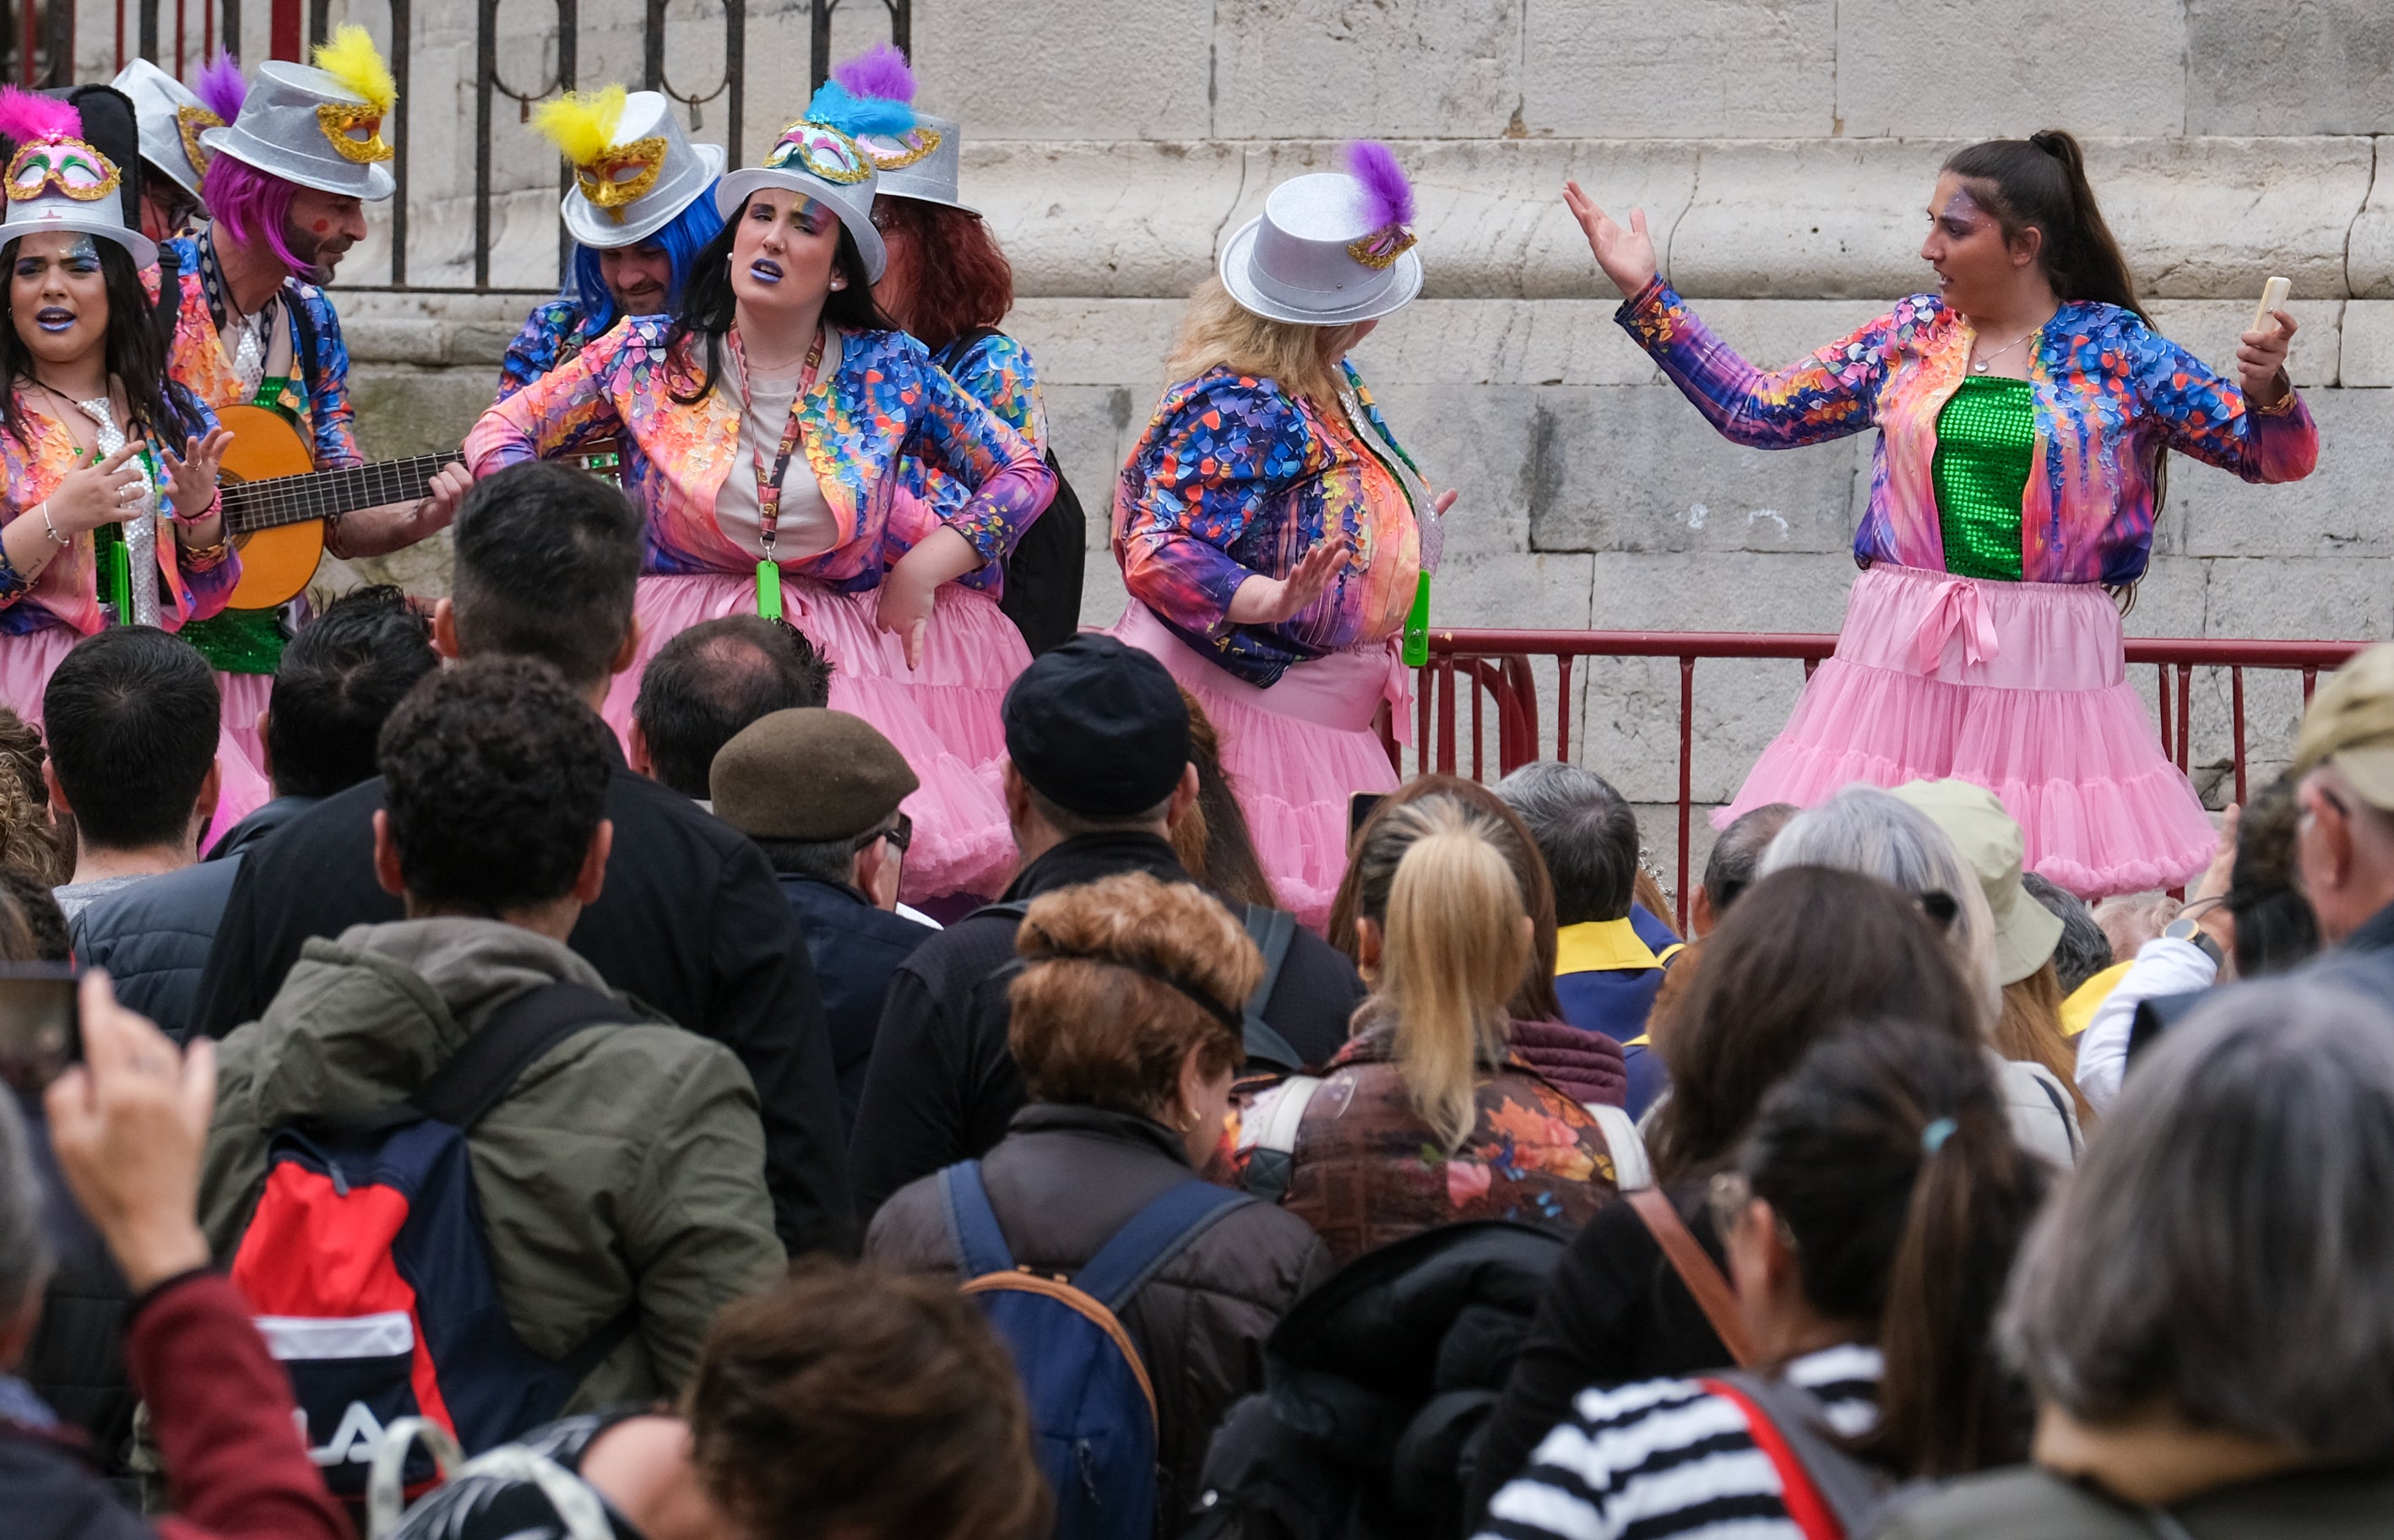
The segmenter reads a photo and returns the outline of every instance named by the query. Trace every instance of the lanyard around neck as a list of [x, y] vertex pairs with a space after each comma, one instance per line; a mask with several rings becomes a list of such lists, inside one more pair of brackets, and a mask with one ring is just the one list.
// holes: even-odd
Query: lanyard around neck
[[[760, 451], [754, 454], [759, 522], [759, 537], [766, 561], [772, 562], [785, 472], [801, 437], [803, 404], [813, 389], [826, 346], [824, 333], [820, 327], [807, 354], [775, 456], [769, 467]], [[753, 415], [746, 362], [743, 353], [742, 379], [743, 415]]]

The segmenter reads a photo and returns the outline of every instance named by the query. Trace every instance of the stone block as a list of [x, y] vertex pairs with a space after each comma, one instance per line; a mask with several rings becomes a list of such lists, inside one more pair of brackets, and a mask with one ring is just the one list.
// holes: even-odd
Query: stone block
[[2347, 388], [2383, 388], [2394, 386], [2394, 302], [2356, 299], [2347, 302], [2339, 333], [2339, 383]]
[[1007, 245], [1019, 294], [1030, 296], [1177, 298], [1185, 296], [1211, 271], [1216, 244], [1239, 191], [1245, 152], [1226, 144], [1059, 144], [967, 142], [966, 183]]
[[2151, 132], [2156, 124], [2177, 129], [2187, 114], [2185, 26], [2181, 0], [2110, 0], [2098, 6], [2055, 0], [1992, 6], [1963, 0], [1842, 0], [1836, 9], [1835, 101], [1842, 133], [1849, 137], [1934, 136], [1989, 137], [2024, 132], [2022, 113], [2088, 135]]
[[1447, 520], [1448, 559], [1466, 555], [1529, 552], [1530, 538], [1534, 420], [1532, 401], [1543, 392], [1520, 386], [1466, 389], [1414, 385], [1379, 388], [1375, 393], [1391, 428], [1420, 468], [1433, 493], [1454, 488], [1460, 494]]
[[1179, 298], [1109, 299], [1035, 297], [1020, 299], [1006, 320], [1006, 328], [1032, 352], [1043, 388], [1054, 385], [1121, 385], [1132, 382], [1152, 382], [1145, 406], [1164, 384], [1164, 364], [1185, 306]]
[[2205, 619], [2207, 635], [2233, 638], [2381, 639], [2394, 633], [2394, 586], [2387, 561], [2319, 557], [2216, 558], [2208, 562]]
[[[2239, 337], [2251, 324], [2261, 292], [2258, 283], [2248, 299], [2161, 299], [2147, 306], [2155, 328], [2196, 355], [2223, 375], [2233, 378]], [[2310, 391], [2338, 385], [2342, 380], [2344, 322], [2356, 302], [2338, 298], [2292, 299], [2286, 307], [2299, 327], [2287, 362], [2295, 387]]]
[[1521, 125], [1530, 135], [1585, 136], [1616, 138], [1689, 137], [1750, 138], [1825, 137], [1834, 133], [1838, 81], [1835, 0], [1688, 0], [1664, 7], [1635, 0], [1582, 0], [1576, 5], [1533, 7], [1529, 14], [1522, 72]]
[[2337, 389], [2308, 392], [2307, 403], [2320, 425], [2322, 449], [2317, 469], [2302, 481], [2273, 486], [2252, 485], [2178, 454], [2170, 461], [2170, 509], [2184, 520], [2183, 551], [2196, 557], [2394, 558], [2394, 503], [2386, 494], [2394, 481], [2394, 391]]
[[1673, 387], [1648, 386], [1589, 389], [1548, 388], [1535, 391], [1525, 479], [1532, 543], [1538, 549], [1635, 552], [1844, 551], [1850, 541], [1856, 457], [1869, 455], [1869, 435], [1793, 451], [1765, 451], [1734, 445], [1722, 439]]
[[2372, 197], [2373, 141], [2356, 137], [2285, 139], [2151, 138], [2095, 141], [2087, 146], [2088, 173], [2144, 296], [2154, 298], [2244, 298], [2247, 320], [2268, 275], [2290, 277], [2294, 295], [2307, 300], [2341, 297], [2360, 290], [2347, 276], [2347, 244], [2364, 202]]
[[1391, 137], [1494, 137], [1504, 134], [1521, 105], [1522, 18], [1527, 0], [1374, 0], [1373, 4], [1327, 6], [1301, 0], [1223, 0], [1213, 8], [1215, 55], [1213, 134], [1229, 138], [1330, 138], [1348, 136], [1367, 122], [1375, 134]]
[[2138, 638], [2190, 638], [2210, 635], [2205, 621], [2209, 562], [2157, 551], [2137, 588], [2134, 606], [2124, 618], [2124, 628], [2129, 636]]
[[490, 405], [495, 391], [495, 379], [482, 368], [424, 369], [390, 364], [354, 365], [350, 382], [360, 447], [370, 460], [454, 451], [476, 418]]
[[2228, 0], [2187, 0], [2187, 132], [2190, 134], [2375, 134], [2394, 121], [2394, 75], [2384, 67], [2394, 52], [2394, 12], [2377, 0], [2305, 0], [2300, 4], [2256, 5]]
[[1843, 618], [1846, 595], [1857, 572], [1849, 555], [1842, 552], [1771, 555], [1740, 552], [1597, 553], [1592, 625], [1609, 630], [1834, 633]]
[[[924, 108], [966, 125], [968, 144], [994, 139], [1196, 138], [1213, 132], [1215, 7], [1165, 0], [1127, 0], [1096, 10], [1082, 5], [1025, 5], [999, 0], [949, 0], [917, 11], [912, 40]], [[802, 20], [788, 28], [804, 40]]]
[[1654, 226], [1665, 272], [1684, 296], [1781, 298], [1854, 297], [1884, 301], [1924, 288], [1929, 271], [1917, 255], [1938, 165], [1955, 145], [1947, 141], [1838, 140], [1707, 143], [1698, 158], [1693, 193], [1684, 217], [1670, 226]]

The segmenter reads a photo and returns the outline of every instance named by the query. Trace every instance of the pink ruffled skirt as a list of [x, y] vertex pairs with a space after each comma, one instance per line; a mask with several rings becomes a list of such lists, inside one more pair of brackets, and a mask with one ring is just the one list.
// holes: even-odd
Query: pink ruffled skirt
[[[224, 688], [228, 676], [218, 675], [222, 704], [217, 752], [219, 794], [217, 810], [198, 848], [203, 853], [234, 824], [270, 798], [270, 789], [261, 769], [262, 752], [256, 750], [256, 718], [264, 706], [269, 678], [260, 676], [254, 704], [246, 695]], [[48, 626], [29, 633], [0, 637], [0, 702], [37, 730], [43, 725], [43, 694], [56, 666], [83, 637], [66, 626]]]
[[1293, 666], [1271, 687], [1259, 687], [1239, 679], [1190, 649], [1134, 599], [1111, 634], [1159, 659], [1203, 708], [1219, 734], [1222, 764], [1249, 823], [1259, 858], [1283, 906], [1316, 931], [1323, 927], [1347, 865], [1350, 796], [1357, 793], [1385, 793], [1398, 786], [1398, 776], [1372, 724], [1383, 701], [1391, 704], [1399, 728], [1410, 723], [1410, 679], [1390, 642], [1361, 646]]
[[1880, 563], [1857, 578], [1835, 654], [1817, 668], [1787, 725], [1752, 770], [1733, 804], [1713, 815], [1719, 827], [1751, 808], [1779, 801], [1815, 806], [1856, 781], [1889, 786], [1918, 779], [1960, 778], [1993, 790], [2026, 832], [2027, 868], [2087, 899], [2178, 886], [2206, 866], [2216, 844], [2216, 829], [2185, 776], [2166, 759], [2143, 703], [2126, 681], [2123, 628], [2115, 604], [2098, 585], [1985, 582]]
[[[1006, 690], [1030, 661], [1019, 633], [987, 596], [951, 586], [940, 588], [920, 670], [908, 671], [899, 638], [876, 629], [875, 594], [844, 594], [799, 578], [783, 582], [784, 615], [833, 664], [830, 705], [870, 721], [899, 749], [922, 783], [904, 804], [915, 829], [903, 871], [903, 896], [912, 902], [957, 893], [994, 895], [1006, 886], [1017, 854], [1000, 790], [999, 763], [1004, 752], [1000, 709]], [[602, 714], [626, 742], [641, 674], [651, 657], [673, 637], [704, 620], [755, 612], [755, 578], [745, 574], [643, 575], [635, 602], [641, 631], [634, 665], [614, 678]]]

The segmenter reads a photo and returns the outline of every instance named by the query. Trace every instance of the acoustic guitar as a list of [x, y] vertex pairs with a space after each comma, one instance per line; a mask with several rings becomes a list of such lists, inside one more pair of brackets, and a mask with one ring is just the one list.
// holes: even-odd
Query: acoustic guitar
[[[325, 551], [325, 520], [355, 510], [423, 499], [436, 472], [461, 458], [456, 453], [420, 455], [344, 468], [314, 470], [310, 444], [288, 420], [266, 408], [240, 405], [217, 409], [217, 419], [234, 435], [221, 464], [219, 479], [227, 533], [240, 553], [242, 572], [227, 608], [261, 611], [280, 606], [307, 589]], [[620, 460], [612, 441], [559, 458], [595, 474], [612, 477]]]

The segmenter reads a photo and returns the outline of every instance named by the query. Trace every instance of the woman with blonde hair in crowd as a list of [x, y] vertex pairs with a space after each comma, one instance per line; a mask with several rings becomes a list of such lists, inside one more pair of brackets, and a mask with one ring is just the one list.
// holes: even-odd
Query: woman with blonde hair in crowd
[[[978, 1190], [1016, 1267], [1069, 1279], [1149, 1206], [1193, 1182], [1218, 1148], [1229, 1115], [1231, 1079], [1244, 1058], [1238, 1009], [1260, 979], [1263, 964], [1238, 920], [1198, 887], [1128, 872], [1034, 898], [1017, 932], [1023, 969], [1010, 986], [1009, 1046], [1031, 1099], [983, 1159], [914, 1181], [890, 1197], [875, 1217], [864, 1249], [868, 1261], [911, 1272], [966, 1273], [950, 1207]], [[1331, 1270], [1322, 1244], [1301, 1222], [1264, 1203], [1236, 1203], [1175, 1252], [1115, 1311], [1155, 1389], [1164, 1514], [1179, 1515], [1192, 1496], [1211, 1433], [1237, 1397], [1260, 1389], [1260, 1346], [1285, 1310]]]
[[1518, 1025], [1507, 1009], [1532, 962], [1534, 926], [1506, 847], [1509, 831], [1490, 812], [1442, 794], [1382, 809], [1361, 835], [1355, 856], [1359, 962], [1372, 994], [1357, 1015], [1357, 1033], [1320, 1082], [1298, 1076], [1263, 1092], [1243, 1112], [1236, 1159], [1251, 1187], [1281, 1187], [1284, 1206], [1314, 1226], [1340, 1263], [1444, 1222], [1509, 1218], [1571, 1234], [1615, 1192], [1611, 1152], [1597, 1114], [1510, 1048]]
[[1440, 520], [1455, 494], [1432, 495], [1347, 355], [1382, 319], [1410, 302], [1422, 287], [1410, 186], [1386, 147], [1359, 143], [1348, 150], [1349, 171], [1300, 176], [1272, 190], [1260, 215], [1225, 243], [1218, 271], [1194, 293], [1166, 372], [1173, 380], [1120, 474], [1112, 511], [1112, 544], [1131, 599], [1114, 634], [1163, 660], [1226, 735], [1226, 768], [1240, 783], [1274, 883], [1284, 903], [1309, 925], [1321, 925], [1347, 857], [1349, 794], [1393, 789], [1397, 778], [1372, 724], [1385, 703], [1405, 731], [1407, 685], [1397, 638], [1427, 612], [1427, 573], [1438, 565]]
[[[1827, 866], [1874, 876], [1915, 896], [1942, 915], [1967, 979], [1978, 994], [1990, 1055], [2003, 1065], [1998, 1076], [2021, 1147], [2064, 1168], [2074, 1164], [2083, 1142], [2079, 1098], [2070, 1073], [2052, 1068], [2036, 1031], [2022, 1030], [2023, 1013], [2006, 1010], [2003, 938], [1979, 875], [1935, 818], [1896, 795], [1874, 786], [1855, 783], [1822, 806], [1796, 815], [1771, 845], [1761, 866], [1766, 875], [1799, 865]], [[2009, 1041], [2001, 1035], [2008, 1022], [2015, 1033]]]

